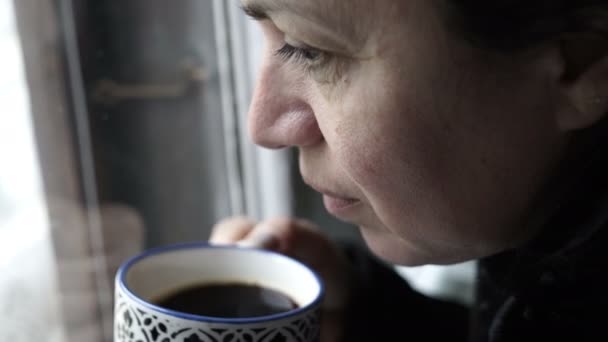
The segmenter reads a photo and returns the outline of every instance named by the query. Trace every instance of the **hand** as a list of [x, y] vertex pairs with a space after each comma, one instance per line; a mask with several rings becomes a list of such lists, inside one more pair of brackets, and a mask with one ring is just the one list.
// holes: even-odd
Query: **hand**
[[234, 217], [223, 220], [213, 227], [210, 242], [214, 244], [235, 244], [243, 246], [259, 247], [279, 252], [299, 260], [314, 269], [321, 277], [325, 286], [325, 298], [323, 304], [322, 341], [339, 341], [338, 335], [341, 325], [342, 312], [350, 294], [350, 266], [346, 258], [341, 252], [314, 224], [305, 220], [289, 218], [276, 218], [260, 222], [256, 222], [250, 219], [242, 217]]

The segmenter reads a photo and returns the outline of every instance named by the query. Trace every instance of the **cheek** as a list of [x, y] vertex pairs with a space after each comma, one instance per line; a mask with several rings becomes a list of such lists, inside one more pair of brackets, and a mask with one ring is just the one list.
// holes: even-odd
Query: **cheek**
[[330, 143], [334, 145], [336, 156], [345, 173], [356, 183], [379, 215], [391, 215], [390, 212], [402, 212], [403, 207], [418, 190], [424, 170], [433, 162], [425, 159], [431, 156], [437, 156], [436, 146], [427, 138], [434, 135], [429, 133], [428, 124], [418, 109], [423, 105], [417, 101], [421, 97], [407, 89], [414, 89], [404, 82], [388, 77], [382, 77], [382, 73], [376, 71], [377, 79], [371, 78], [359, 90], [354, 83], [336, 112], [339, 119], [335, 120]]
[[[343, 136], [341, 140], [347, 142], [337, 155], [339, 163], [359, 189], [372, 212], [371, 217], [366, 217], [362, 226], [363, 235], [371, 248], [382, 257], [393, 262], [409, 263], [433, 249], [427, 241], [436, 235], [429, 228], [437, 225], [435, 221], [441, 216], [437, 211], [439, 204], [437, 199], [439, 195], [432, 180], [438, 178], [431, 165], [436, 164], [432, 158], [439, 154], [431, 144], [425, 143], [426, 136], [420, 134], [423, 123], [412, 119], [408, 123], [392, 121], [394, 125], [372, 122], [362, 126], [356, 133]], [[402, 118], [416, 116], [404, 108], [386, 106], [384, 114], [389, 113], [393, 116]]]
[[367, 82], [358, 82], [355, 78], [346, 92], [342, 94], [340, 103], [327, 110], [333, 116], [324, 120], [327, 141], [337, 164], [357, 187], [362, 196], [373, 212], [373, 218], [364, 231], [376, 229], [388, 233], [376, 236], [376, 243], [395, 241], [427, 249], [428, 240], [437, 236], [430, 227], [446, 233], [446, 222], [453, 221], [452, 212], [449, 208], [450, 198], [445, 183], [450, 181], [450, 173], [446, 174], [453, 151], [448, 125], [443, 120], [432, 96], [435, 91], [425, 91], [429, 86], [417, 80], [429, 78], [410, 74], [408, 78], [375, 69], [363, 78]]

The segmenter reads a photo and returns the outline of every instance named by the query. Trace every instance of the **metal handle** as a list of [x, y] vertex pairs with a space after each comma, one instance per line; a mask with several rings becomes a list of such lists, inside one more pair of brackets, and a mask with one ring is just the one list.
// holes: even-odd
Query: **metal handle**
[[209, 78], [209, 73], [207, 69], [203, 67], [192, 66], [185, 68], [182, 79], [173, 82], [159, 83], [123, 84], [113, 80], [105, 79], [99, 80], [94, 88], [93, 95], [93, 99], [98, 102], [109, 105], [128, 100], [142, 100], [175, 99], [183, 97], [188, 94], [191, 90], [205, 83]]

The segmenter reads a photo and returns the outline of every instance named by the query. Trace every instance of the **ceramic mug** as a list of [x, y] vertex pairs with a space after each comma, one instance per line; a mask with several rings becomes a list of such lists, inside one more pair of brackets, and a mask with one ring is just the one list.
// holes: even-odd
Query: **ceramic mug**
[[[118, 270], [115, 281], [114, 342], [297, 342], [318, 342], [320, 333], [319, 316], [323, 292], [323, 285], [319, 277], [304, 264], [280, 254], [259, 249], [236, 247], [221, 247], [198, 243], [169, 246], [150, 250], [125, 262]], [[290, 297], [298, 307], [288, 311], [265, 316], [233, 318], [203, 316], [182, 312], [159, 306], [156, 300], [168, 293], [197, 284], [229, 282], [252, 284], [278, 291]]]

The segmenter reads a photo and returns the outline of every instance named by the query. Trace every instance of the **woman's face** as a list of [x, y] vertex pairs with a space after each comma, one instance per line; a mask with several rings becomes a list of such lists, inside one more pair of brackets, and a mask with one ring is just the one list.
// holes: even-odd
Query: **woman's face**
[[435, 2], [424, 0], [395, 1], [391, 0], [243, 0], [244, 9], [259, 20], [266, 39], [265, 53], [249, 117], [250, 131], [255, 143], [271, 148], [298, 147], [301, 173], [305, 181], [323, 195], [326, 208], [334, 215], [359, 226], [369, 246], [379, 255], [393, 262], [409, 265], [428, 263], [452, 263], [488, 255], [520, 244], [535, 233], [523, 224], [532, 200], [556, 160], [565, 141], [554, 120], [555, 75], [557, 66], [539, 51], [513, 56], [504, 56], [477, 49], [448, 29]]

